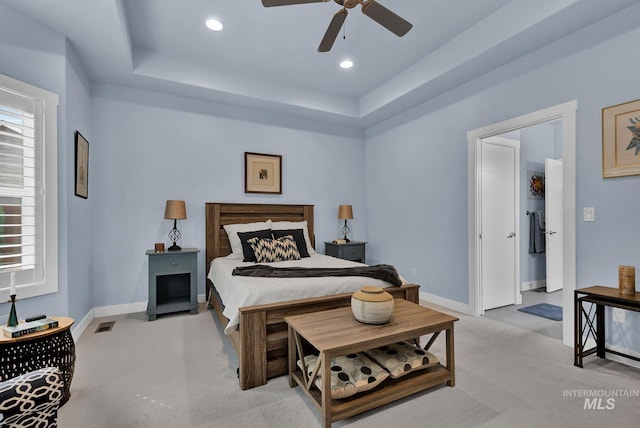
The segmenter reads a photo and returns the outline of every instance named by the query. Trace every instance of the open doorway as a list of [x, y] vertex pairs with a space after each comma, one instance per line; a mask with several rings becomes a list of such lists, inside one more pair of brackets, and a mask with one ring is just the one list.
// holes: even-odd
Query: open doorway
[[[562, 283], [562, 150], [561, 119], [555, 119], [482, 139], [480, 147], [482, 153], [479, 167], [482, 171], [480, 191], [482, 248], [481, 263], [481, 285], [484, 316], [560, 340], [562, 339], [562, 320], [557, 319], [562, 313], [563, 296]], [[519, 147], [516, 158], [503, 156], [496, 162], [491, 162], [494, 142], [502, 141]], [[513, 171], [510, 175], [502, 174], [499, 180], [491, 180], [495, 171]], [[505, 246], [504, 255], [494, 249]], [[498, 271], [500, 276], [494, 275], [493, 271]], [[496, 228], [500, 231], [492, 233]]]
[[[578, 102], [573, 101], [468, 132], [469, 164], [469, 238], [469, 304], [475, 311], [475, 315], [483, 315], [485, 310], [482, 277], [483, 272], [482, 261], [481, 185], [482, 181], [481, 158], [481, 148], [482, 140], [490, 137], [512, 133], [532, 126], [560, 120], [557, 131], [560, 137], [563, 162], [562, 179], [563, 183], [561, 225], [564, 234], [561, 245], [562, 263], [562, 284], [564, 289], [562, 297], [563, 317], [562, 335], [563, 343], [571, 347], [573, 343], [573, 315], [572, 296], [575, 289], [575, 133], [575, 114]], [[520, 221], [519, 215], [526, 215], [523, 211], [516, 216], [516, 234], [522, 235], [521, 226], [529, 225], [528, 221]], [[519, 279], [512, 286], [519, 291], [521, 286]], [[529, 238], [519, 240], [523, 243], [529, 243]]]

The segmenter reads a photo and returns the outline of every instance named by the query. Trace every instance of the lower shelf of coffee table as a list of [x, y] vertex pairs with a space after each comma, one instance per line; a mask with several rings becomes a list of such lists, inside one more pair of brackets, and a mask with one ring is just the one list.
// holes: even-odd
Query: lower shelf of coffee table
[[[369, 391], [359, 393], [344, 399], [331, 399], [331, 418], [333, 422], [353, 416], [436, 386], [450, 382], [452, 378], [450, 370], [439, 364], [423, 370], [416, 371], [396, 379], [388, 378], [375, 388]], [[293, 374], [293, 378], [318, 409], [322, 411], [322, 397], [321, 392], [314, 384], [310, 390], [306, 389], [302, 371], [298, 368]]]

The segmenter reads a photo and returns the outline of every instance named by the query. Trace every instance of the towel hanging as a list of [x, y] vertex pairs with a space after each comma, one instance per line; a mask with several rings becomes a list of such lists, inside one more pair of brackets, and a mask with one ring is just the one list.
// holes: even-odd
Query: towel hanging
[[544, 211], [539, 211], [535, 212], [530, 212], [530, 230], [529, 237], [530, 241], [529, 246], [529, 253], [545, 253], [545, 238], [544, 227], [542, 227], [545, 223], [544, 216], [545, 218]]

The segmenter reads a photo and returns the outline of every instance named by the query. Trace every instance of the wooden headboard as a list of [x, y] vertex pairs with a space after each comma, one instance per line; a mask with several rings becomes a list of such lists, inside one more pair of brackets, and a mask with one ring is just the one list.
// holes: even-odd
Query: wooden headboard
[[225, 256], [231, 253], [230, 243], [223, 226], [229, 224], [247, 223], [264, 221], [270, 219], [274, 221], [301, 221], [306, 220], [308, 224], [308, 230], [311, 244], [315, 249], [314, 224], [314, 205], [255, 204], [243, 203], [205, 203], [206, 243], [206, 267], [207, 275], [212, 260], [217, 257]]

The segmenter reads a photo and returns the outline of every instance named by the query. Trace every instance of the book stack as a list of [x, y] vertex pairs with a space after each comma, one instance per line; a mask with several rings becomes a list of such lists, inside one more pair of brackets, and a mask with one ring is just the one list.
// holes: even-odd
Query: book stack
[[58, 327], [58, 321], [48, 317], [38, 320], [21, 323], [16, 326], [4, 326], [3, 329], [5, 337], [14, 338], [21, 337], [21, 336], [39, 331], [48, 329]]

